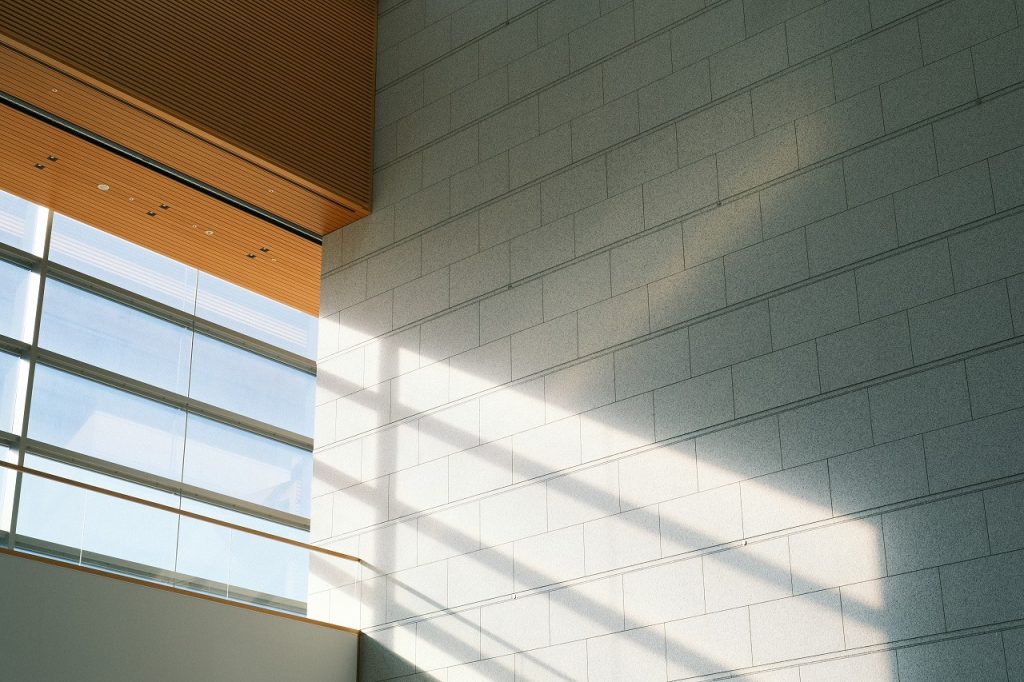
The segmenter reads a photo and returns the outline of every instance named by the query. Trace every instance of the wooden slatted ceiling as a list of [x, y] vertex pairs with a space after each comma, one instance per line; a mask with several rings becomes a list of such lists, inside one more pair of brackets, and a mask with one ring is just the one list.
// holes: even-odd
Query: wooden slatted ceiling
[[[293, 0], [285, 4], [271, 0], [34, 0], [27, 2], [0, 0], [0, 29], [16, 52], [4, 55], [4, 87], [29, 102], [323, 235], [365, 215], [370, 209], [376, 18], [373, 0]], [[10, 65], [16, 56], [36, 58], [36, 67], [24, 72]], [[102, 92], [107, 99], [98, 104], [91, 90]]]
[[[311, 314], [317, 314], [319, 306], [320, 246], [233, 208], [170, 179], [11, 108], [0, 105], [0, 188], [42, 205]], [[107, 191], [98, 190], [98, 184], [110, 185]], [[36, 162], [45, 165], [43, 171], [35, 168]], [[46, 160], [51, 154], [59, 159], [54, 162]], [[158, 208], [162, 203], [170, 206], [166, 210]]]

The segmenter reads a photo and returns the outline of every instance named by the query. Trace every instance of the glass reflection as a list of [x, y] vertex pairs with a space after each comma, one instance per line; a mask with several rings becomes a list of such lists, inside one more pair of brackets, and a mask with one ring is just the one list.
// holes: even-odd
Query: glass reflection
[[312, 457], [308, 452], [236, 428], [194, 415], [189, 415], [188, 422], [183, 482], [257, 504], [305, 517], [309, 515], [310, 484], [312, 472]]
[[0, 242], [37, 255], [42, 255], [47, 217], [47, 209], [10, 194], [0, 191]]
[[50, 250], [50, 260], [170, 306], [190, 313], [194, 311], [197, 281], [197, 273], [195, 269], [119, 238], [55, 213], [53, 221]]
[[315, 358], [316, 350], [317, 318], [200, 271], [196, 312], [196, 316], [308, 358]]
[[31, 271], [0, 260], [0, 334], [24, 341], [30, 341], [34, 322], [35, 302], [38, 289], [38, 276]]
[[184, 441], [185, 415], [183, 411], [106, 386], [42, 365], [37, 364], [28, 437], [90, 456], [176, 480], [180, 478]]
[[193, 349], [193, 362], [190, 395], [194, 398], [275, 426], [307, 436], [313, 436], [313, 405], [316, 377], [201, 334], [196, 334]]
[[192, 335], [190, 330], [52, 279], [46, 285], [40, 331], [40, 346], [96, 366], [184, 395], [188, 392], [188, 373]]
[[23, 394], [22, 378], [24, 374], [23, 362], [20, 358], [4, 353], [0, 353], [0, 429], [12, 433], [20, 433], [20, 422], [21, 414], [18, 408]]

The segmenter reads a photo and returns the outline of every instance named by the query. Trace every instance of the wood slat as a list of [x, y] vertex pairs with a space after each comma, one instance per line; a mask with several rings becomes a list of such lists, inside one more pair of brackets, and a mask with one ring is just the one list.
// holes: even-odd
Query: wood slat
[[322, 235], [365, 216], [370, 209], [376, 27], [375, 4], [369, 0], [336, 3], [323, 0], [297, 0], [285, 6], [270, 0], [107, 0], [36, 0], [11, 4], [0, 17], [5, 49], [0, 50], [0, 85], [12, 95]]
[[[7, 106], [0, 106], [0, 129], [4, 134], [0, 147], [0, 188], [261, 294], [314, 315], [319, 309], [320, 246], [243, 212]], [[110, 185], [108, 192], [97, 189], [100, 183]], [[42, 171], [34, 167], [38, 162], [46, 166]], [[51, 155], [58, 157], [56, 163], [46, 160]]]

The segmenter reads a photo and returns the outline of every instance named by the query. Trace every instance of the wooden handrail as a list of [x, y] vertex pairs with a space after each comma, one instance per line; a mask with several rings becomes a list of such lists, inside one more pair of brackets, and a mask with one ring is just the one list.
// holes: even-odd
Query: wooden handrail
[[272, 540], [336, 558], [361, 563], [358, 557], [268, 533], [170, 506], [74, 480], [57, 475], [7, 462], [0, 461], [0, 467], [21, 473], [46, 479], [85, 490], [98, 493], [189, 518]]

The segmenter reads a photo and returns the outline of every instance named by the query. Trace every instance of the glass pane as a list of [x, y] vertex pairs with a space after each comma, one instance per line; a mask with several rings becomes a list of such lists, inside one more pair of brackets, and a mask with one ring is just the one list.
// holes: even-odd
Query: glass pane
[[51, 279], [46, 286], [40, 332], [40, 346], [82, 361], [183, 395], [187, 394], [189, 359], [191, 349], [192, 331], [74, 287]]
[[[16, 473], [6, 468], [0, 468], [0, 538], [6, 538], [10, 528], [13, 505]], [[0, 446], [0, 461], [16, 464], [17, 457], [15, 452], [6, 446]]]
[[181, 310], [193, 313], [196, 293], [197, 270], [124, 240], [56, 213], [53, 224], [50, 251], [51, 260], [102, 280]]
[[310, 453], [236, 428], [189, 414], [185, 449], [184, 482], [240, 499], [305, 517], [309, 516], [309, 506], [312, 457]]
[[5, 353], [0, 353], [0, 429], [12, 433], [20, 433], [23, 414], [19, 408], [22, 403], [25, 388], [24, 384], [27, 371], [27, 363], [18, 357]]
[[38, 286], [38, 276], [33, 272], [0, 260], [0, 334], [27, 342], [31, 340]]
[[193, 353], [193, 366], [190, 395], [198, 400], [307, 436], [312, 436], [315, 377], [282, 364], [200, 334], [196, 334]]
[[308, 358], [315, 358], [316, 350], [317, 318], [205, 273], [199, 273], [199, 291], [197, 301], [196, 316]]
[[0, 191], [0, 242], [37, 255], [42, 255], [47, 217], [47, 209], [10, 194]]
[[185, 413], [181, 410], [167, 406], [45, 366], [37, 365], [31, 410], [29, 432], [31, 438], [133, 468], [176, 480], [180, 479], [184, 439]]
[[[198, 576], [208, 581], [227, 583], [225, 595], [231, 598], [304, 614], [308, 580], [309, 550], [284, 544], [276, 541], [182, 517], [178, 554], [178, 572]], [[182, 509], [290, 539], [308, 542], [308, 533], [197, 501], [182, 499]]]
[[[23, 475], [18, 516], [17, 547], [76, 561], [79, 563], [168, 581], [174, 568], [178, 523], [177, 514], [31, 475]], [[26, 466], [81, 482], [168, 505], [177, 505], [178, 498], [174, 495], [36, 456], [26, 455]]]

